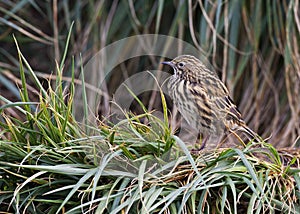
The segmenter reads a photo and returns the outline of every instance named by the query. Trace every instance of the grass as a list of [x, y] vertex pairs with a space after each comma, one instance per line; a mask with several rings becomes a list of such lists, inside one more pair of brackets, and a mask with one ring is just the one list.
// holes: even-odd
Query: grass
[[[74, 78], [69, 88], [65, 88], [62, 76], [61, 66], [57, 66], [57, 78], [54, 89], [50, 86], [45, 90], [18, 48], [22, 84], [20, 94], [23, 102], [13, 103], [1, 96], [1, 100], [8, 103], [0, 108], [4, 120], [1, 124], [0, 157], [1, 195], [0, 193], [1, 212], [18, 213], [141, 213], [294, 213], [299, 213], [299, 169], [293, 166], [295, 159], [286, 164], [283, 163], [279, 152], [271, 145], [263, 142], [259, 145], [248, 144], [244, 149], [233, 148], [222, 149], [211, 152], [201, 152], [197, 155], [190, 154], [185, 143], [173, 134], [169, 125], [167, 105], [163, 93], [160, 94], [164, 111], [164, 120], [158, 118], [148, 111], [133, 93], [145, 112], [139, 116], [128, 112], [125, 119], [116, 124], [103, 123], [101, 120], [98, 127], [88, 126], [89, 134], [85, 132], [87, 124], [79, 124], [71, 113], [74, 107]], [[24, 64], [39, 91], [38, 101], [32, 102], [28, 97]], [[6, 113], [8, 108], [14, 108], [24, 115], [22, 121]]]
[[[0, 212], [7, 213], [247, 213], [300, 213], [299, 200], [299, 126], [299, 35], [299, 1], [178, 1], [163, 0], [159, 1], [77, 1], [70, 4], [66, 1], [0, 1], [0, 179]], [[98, 79], [97, 73], [92, 73], [79, 80], [84, 71], [83, 67], [100, 49], [117, 40], [145, 33], [162, 34], [176, 37], [188, 42], [198, 49], [211, 63], [227, 86], [243, 114], [247, 124], [264, 138], [272, 136], [268, 141], [253, 145], [246, 141], [244, 148], [225, 148], [214, 151], [203, 151], [198, 154], [190, 153], [189, 148], [174, 132], [177, 117], [170, 117], [173, 113], [171, 102], [159, 91], [136, 95], [129, 90], [136, 104], [131, 112], [123, 112], [124, 118], [116, 123], [110, 123], [108, 118], [89, 113], [89, 101], [98, 97], [89, 97], [91, 82]], [[111, 95], [124, 79], [146, 69], [159, 68], [160, 56], [141, 56], [122, 62], [114, 68], [115, 73], [108, 77], [104, 88], [108, 88], [107, 94]], [[83, 106], [84, 117], [82, 121], [76, 117], [77, 106]], [[179, 51], [182, 47], [169, 47], [168, 42], [161, 52], [166, 53], [172, 48]], [[111, 99], [103, 99], [100, 103], [104, 106], [110, 105]], [[119, 51], [109, 56], [112, 60], [117, 59]], [[163, 112], [162, 116], [157, 117], [153, 109]], [[285, 150], [281, 147], [292, 147]]]

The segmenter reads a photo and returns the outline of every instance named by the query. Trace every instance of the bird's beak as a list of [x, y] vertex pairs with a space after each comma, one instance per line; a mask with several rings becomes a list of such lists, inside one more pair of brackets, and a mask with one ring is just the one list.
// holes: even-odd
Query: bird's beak
[[171, 61], [163, 61], [165, 62], [161, 62], [161, 64], [168, 65], [174, 68], [175, 64]]

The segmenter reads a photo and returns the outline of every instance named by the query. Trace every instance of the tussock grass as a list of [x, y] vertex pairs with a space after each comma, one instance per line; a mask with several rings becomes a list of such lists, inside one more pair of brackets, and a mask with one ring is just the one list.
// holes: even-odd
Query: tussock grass
[[[264, 142], [259, 145], [248, 144], [244, 149], [231, 148], [212, 151], [204, 151], [192, 155], [183, 141], [173, 135], [169, 126], [167, 106], [163, 93], [161, 97], [164, 111], [164, 120], [159, 119], [146, 109], [136, 96], [145, 112], [139, 115], [123, 112], [127, 117], [116, 124], [103, 123], [99, 121], [99, 127], [88, 127], [89, 133], [85, 132], [87, 124], [80, 124], [73, 118], [74, 78], [68, 91], [63, 85], [62, 72], [57, 65], [58, 78], [53, 88], [44, 89], [19, 49], [20, 65], [23, 89], [19, 91], [23, 102], [13, 103], [1, 96], [7, 104], [0, 108], [5, 121], [1, 122], [0, 159], [1, 192], [0, 199], [2, 212], [25, 213], [141, 213], [293, 213], [299, 213], [299, 169], [294, 166], [297, 157], [284, 163], [279, 152], [272, 146]], [[27, 92], [23, 63], [40, 90], [38, 102], [31, 102]], [[24, 120], [17, 119], [6, 113], [7, 108], [17, 108], [24, 116]]]

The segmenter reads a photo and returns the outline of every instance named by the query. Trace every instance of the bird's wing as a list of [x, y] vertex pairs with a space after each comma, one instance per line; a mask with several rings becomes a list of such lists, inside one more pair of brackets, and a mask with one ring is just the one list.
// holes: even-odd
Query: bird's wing
[[[216, 113], [218, 118], [219, 118], [225, 122], [230, 122], [232, 125], [227, 125], [231, 127], [233, 124], [244, 126], [245, 124], [244, 120], [243, 120], [240, 112], [237, 107], [234, 103], [232, 99], [230, 98], [229, 93], [226, 87], [222, 81], [219, 78], [210, 76], [210, 77], [203, 78], [202, 83], [204, 89], [207, 95], [207, 98], [211, 104], [211, 107], [216, 109]], [[197, 86], [199, 87], [202, 85], [200, 84]]]
[[229, 92], [224, 84], [219, 78], [211, 76], [207, 77], [207, 76], [201, 79], [200, 84], [195, 84], [194, 89], [196, 91], [201, 91], [206, 100], [209, 104], [209, 106], [212, 110], [210, 111], [215, 114], [215, 118], [222, 121], [227, 129], [233, 131], [240, 130], [246, 133], [252, 137], [257, 138], [257, 134], [249, 128], [247, 126], [244, 121], [240, 112], [229, 95]]

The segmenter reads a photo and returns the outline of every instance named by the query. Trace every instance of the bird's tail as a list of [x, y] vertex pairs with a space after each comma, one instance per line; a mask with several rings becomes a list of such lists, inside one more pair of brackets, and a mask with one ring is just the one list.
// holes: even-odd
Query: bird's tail
[[254, 140], [256, 142], [262, 142], [263, 140], [259, 135], [247, 126], [245, 125], [241, 125], [243, 126], [239, 126], [238, 129], [240, 131], [244, 133], [248, 139], [249, 140]]
[[263, 139], [255, 132], [246, 125], [244, 121], [240, 120], [239, 123], [234, 123], [234, 126], [231, 126], [231, 128], [229, 130], [233, 135], [240, 139], [241, 139], [238, 133], [243, 133], [248, 140], [251, 141], [258, 143], [263, 141]]

